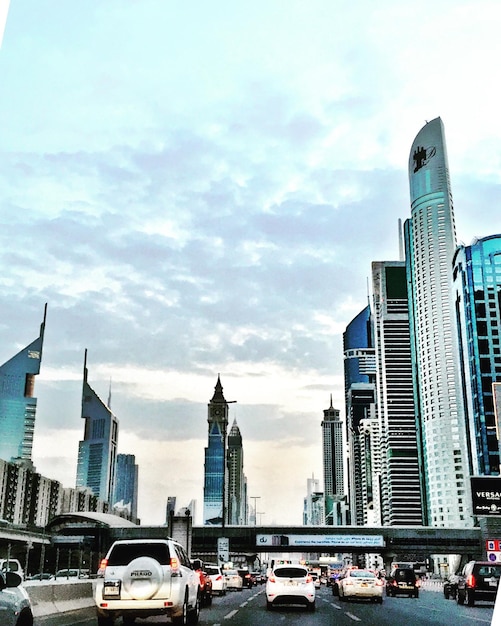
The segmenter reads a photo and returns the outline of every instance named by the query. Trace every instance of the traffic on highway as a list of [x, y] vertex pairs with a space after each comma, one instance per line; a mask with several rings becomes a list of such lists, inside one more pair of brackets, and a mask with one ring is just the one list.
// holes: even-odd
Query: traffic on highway
[[[384, 591], [381, 605], [366, 598], [343, 599], [333, 593], [332, 588], [324, 582], [315, 587], [315, 611], [302, 604], [284, 604], [270, 609], [267, 603], [266, 583], [258, 583], [250, 587], [215, 595], [210, 605], [201, 608], [198, 623], [202, 626], [276, 626], [278, 622], [299, 623], [303, 626], [325, 626], [334, 624], [341, 626], [364, 624], [372, 626], [386, 626], [390, 624], [412, 626], [474, 626], [491, 625], [494, 603], [479, 601], [472, 607], [458, 604], [444, 597], [442, 580], [422, 580], [418, 597], [410, 595], [387, 596]], [[34, 619], [34, 626], [96, 626], [96, 612], [93, 606], [81, 610]], [[165, 623], [165, 616], [154, 616], [139, 622], [144, 625]]]

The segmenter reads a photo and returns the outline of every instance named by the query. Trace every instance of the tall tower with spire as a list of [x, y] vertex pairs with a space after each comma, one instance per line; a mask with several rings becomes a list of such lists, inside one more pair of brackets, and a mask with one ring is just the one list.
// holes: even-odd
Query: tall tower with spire
[[205, 449], [204, 478], [204, 498], [203, 521], [204, 525], [224, 525], [227, 520], [227, 488], [226, 461], [228, 414], [228, 403], [224, 398], [222, 385], [218, 374], [214, 394], [208, 405], [208, 445]]
[[119, 421], [112, 412], [110, 407], [102, 400], [88, 383], [87, 354], [86, 349], [84, 360], [84, 370], [82, 396], [82, 410], [81, 417], [85, 420], [84, 439], [79, 442], [76, 487], [89, 487], [95, 496], [111, 505], [111, 501], [114, 492]]
[[37, 400], [34, 396], [34, 388], [35, 376], [39, 374], [42, 354], [47, 307], [45, 304], [44, 315], [38, 338], [23, 349], [0, 367], [0, 459], [21, 463], [31, 468], [33, 464], [31, 460], [34, 434]]

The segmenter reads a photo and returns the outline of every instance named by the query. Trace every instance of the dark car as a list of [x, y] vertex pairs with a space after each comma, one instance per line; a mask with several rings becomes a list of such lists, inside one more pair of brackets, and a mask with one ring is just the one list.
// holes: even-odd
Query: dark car
[[457, 574], [452, 574], [444, 581], [443, 590], [444, 595], [445, 599], [455, 599], [457, 594], [457, 589], [459, 577]]
[[486, 561], [470, 561], [464, 567], [458, 579], [457, 586], [457, 594], [456, 599], [458, 604], [465, 604], [473, 607], [476, 601], [487, 601], [494, 602], [496, 598], [497, 590], [501, 576], [501, 563], [493, 563]]
[[243, 587], [251, 588], [252, 587], [256, 584], [253, 575], [247, 570], [238, 570], [238, 572], [241, 577], [243, 581]]
[[409, 568], [395, 568], [390, 574], [386, 581], [386, 595], [389, 596], [405, 595], [417, 598], [419, 595], [419, 582], [413, 569]]

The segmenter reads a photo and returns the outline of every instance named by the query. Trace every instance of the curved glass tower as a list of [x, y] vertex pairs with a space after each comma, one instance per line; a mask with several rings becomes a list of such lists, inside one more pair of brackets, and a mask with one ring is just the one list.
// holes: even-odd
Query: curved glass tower
[[411, 219], [406, 222], [406, 252], [413, 335], [413, 362], [419, 397], [417, 401], [417, 425], [420, 430], [428, 509], [428, 525], [444, 527], [460, 527], [472, 524], [469, 478], [470, 470], [467, 460], [465, 422], [459, 373], [458, 340], [456, 329], [452, 280], [452, 262], [456, 246], [456, 236], [443, 123], [439, 117], [422, 127], [412, 144], [408, 164], [410, 185]]
[[33, 395], [35, 377], [40, 371], [47, 306], [46, 304], [39, 337], [14, 356], [0, 367], [0, 458], [9, 461], [21, 461], [31, 465], [31, 461], [37, 401]]

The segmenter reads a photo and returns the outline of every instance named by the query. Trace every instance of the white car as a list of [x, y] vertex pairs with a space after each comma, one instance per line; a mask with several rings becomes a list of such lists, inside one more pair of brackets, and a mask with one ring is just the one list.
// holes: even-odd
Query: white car
[[21, 585], [22, 581], [18, 574], [11, 572], [0, 572], [0, 622], [2, 626], [33, 626], [33, 617], [31, 605], [27, 592]]
[[243, 587], [243, 580], [237, 570], [229, 570], [224, 570], [228, 590], [235, 590], [242, 591]]
[[281, 564], [274, 567], [268, 576], [266, 584], [266, 605], [268, 610], [272, 610], [275, 606], [284, 604], [291, 605], [301, 604], [311, 611], [315, 611], [315, 588], [312, 576], [308, 572], [307, 568], [299, 564]]
[[205, 570], [207, 574], [212, 580], [212, 594], [222, 596], [226, 594], [227, 590], [227, 582], [226, 578], [221, 569], [218, 565], [210, 564], [205, 564]]
[[21, 580], [24, 580], [24, 574], [23, 569], [19, 560], [15, 559], [0, 559], [0, 571], [3, 572], [9, 571], [13, 572], [17, 574], [21, 577]]
[[383, 600], [383, 595], [384, 581], [377, 576], [373, 571], [361, 569], [348, 569], [338, 581], [339, 599], [342, 601], [351, 598], [368, 598], [381, 604]]
[[171, 539], [159, 540], [139, 539], [137, 540], [121, 540], [114, 542], [100, 566], [95, 587], [94, 598], [96, 606], [98, 626], [112, 626], [118, 617], [122, 617], [124, 625], [134, 624], [136, 619], [165, 614], [175, 624], [198, 624], [200, 609], [200, 581], [182, 545]]

